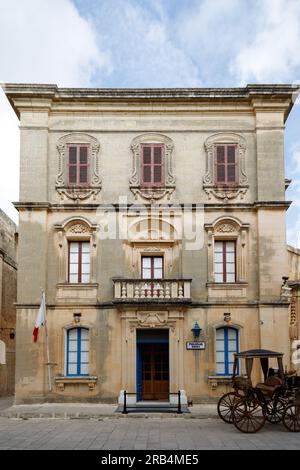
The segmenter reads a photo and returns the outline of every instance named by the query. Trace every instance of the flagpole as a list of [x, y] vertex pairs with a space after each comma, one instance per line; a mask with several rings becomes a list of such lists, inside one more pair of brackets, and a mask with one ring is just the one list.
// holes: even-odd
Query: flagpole
[[45, 313], [45, 332], [46, 348], [47, 356], [48, 376], [48, 380], [49, 390], [51, 393], [52, 389], [51, 372], [50, 354], [49, 347], [49, 340], [48, 335], [47, 322], [46, 307], [45, 294], [43, 290], [42, 296], [43, 294], [43, 298]]

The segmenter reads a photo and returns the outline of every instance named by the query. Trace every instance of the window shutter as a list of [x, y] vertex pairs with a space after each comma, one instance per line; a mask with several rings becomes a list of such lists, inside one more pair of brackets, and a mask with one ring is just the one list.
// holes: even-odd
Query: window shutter
[[79, 183], [82, 184], [86, 184], [88, 181], [88, 160], [87, 147], [80, 147], [80, 160], [79, 179]]
[[238, 182], [237, 160], [236, 149], [236, 145], [223, 144], [221, 145], [216, 145], [215, 150], [215, 155], [214, 159], [215, 163], [215, 184], [231, 185]]
[[162, 167], [162, 147], [160, 146], [155, 146], [153, 150], [153, 183], [156, 184], [162, 184], [162, 178], [163, 174]]
[[215, 166], [216, 182], [219, 183], [223, 183], [226, 181], [225, 168], [225, 146], [223, 145], [218, 145], [216, 146], [215, 155]]
[[69, 148], [69, 159], [68, 163], [69, 169], [69, 183], [72, 184], [76, 184], [77, 180], [77, 147], [73, 146], [72, 146], [70, 147]]
[[151, 146], [143, 146], [142, 149], [143, 149], [142, 154], [142, 183], [147, 185], [151, 184]]
[[163, 183], [163, 146], [156, 144], [150, 144], [148, 145], [142, 145], [142, 150], [141, 173], [141, 184], [149, 187], [154, 186], [161, 186]]
[[68, 179], [69, 184], [76, 185], [86, 185], [88, 182], [89, 174], [88, 169], [89, 165], [88, 156], [88, 145], [69, 145], [68, 166], [69, 170], [68, 173], [69, 178]]
[[227, 149], [227, 182], [229, 183], [233, 183], [237, 182], [237, 172], [236, 151], [236, 147], [228, 144]]

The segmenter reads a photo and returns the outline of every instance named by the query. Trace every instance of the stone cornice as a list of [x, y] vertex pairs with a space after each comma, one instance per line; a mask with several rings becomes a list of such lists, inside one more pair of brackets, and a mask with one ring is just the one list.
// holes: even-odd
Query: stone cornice
[[228, 211], [229, 210], [251, 209], [256, 210], [261, 208], [272, 209], [288, 209], [292, 202], [293, 201], [257, 201], [253, 203], [193, 203], [183, 203], [163, 204], [159, 205], [147, 203], [141, 205], [139, 204], [112, 204], [74, 203], [64, 203], [54, 204], [47, 202], [20, 202], [14, 202], [14, 207], [18, 210], [39, 210], [60, 211], [104, 210], [107, 211], [125, 211], [130, 210], [131, 214], [133, 211], [150, 210], [166, 210], [170, 209], [175, 210], [181, 210], [185, 209], [192, 210], [201, 209], [202, 206], [206, 211], [219, 209]]
[[270, 109], [275, 110], [278, 103], [278, 108], [285, 112], [286, 119], [295, 101], [300, 86], [287, 84], [274, 84], [260, 85], [250, 84], [242, 88], [59, 88], [54, 84], [18, 84], [9, 83], [1, 85], [7, 97], [18, 116], [20, 115], [20, 110], [25, 108], [46, 110], [54, 104], [68, 103], [72, 104], [96, 102], [101, 105], [107, 102], [121, 103], [132, 102], [152, 103], [159, 102], [205, 103], [209, 104], [210, 108], [214, 105], [219, 107], [223, 102], [247, 102], [250, 108], [267, 107], [266, 102], [272, 104]]
[[[221, 308], [225, 307], [236, 308], [253, 308], [264, 307], [287, 308], [290, 303], [289, 301], [269, 300], [252, 300], [239, 301], [237, 302], [231, 299], [227, 301], [222, 300], [218, 301], [196, 301], [188, 302], [188, 308], [204, 308], [217, 307]], [[88, 309], [92, 308], [105, 309], [116, 309], [117, 307], [113, 301], [108, 301], [106, 302], [101, 302], [85, 304], [76, 303], [72, 304], [65, 304], [51, 303], [47, 304], [47, 309], [68, 309], [73, 310], [75, 306], [78, 309]], [[16, 309], [29, 309], [27, 308], [38, 309], [41, 305], [37, 303], [15, 303]], [[149, 308], [153, 307], [152, 302], [148, 302]], [[145, 308], [145, 303], [139, 303]]]

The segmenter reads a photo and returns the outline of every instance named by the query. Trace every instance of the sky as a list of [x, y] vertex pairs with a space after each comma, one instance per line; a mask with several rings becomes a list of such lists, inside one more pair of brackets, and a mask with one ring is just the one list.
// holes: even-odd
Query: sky
[[[252, 83], [300, 83], [300, 0], [0, 0], [0, 82], [54, 83], [62, 87], [236, 87]], [[0, 173], [0, 207], [17, 223], [18, 215], [11, 201], [18, 201], [19, 171], [19, 122], [4, 95], [0, 90], [0, 157], [2, 163]], [[287, 213], [287, 242], [300, 248], [300, 104], [298, 99], [286, 123], [285, 144], [286, 176], [294, 180], [287, 192], [287, 199], [293, 202]]]

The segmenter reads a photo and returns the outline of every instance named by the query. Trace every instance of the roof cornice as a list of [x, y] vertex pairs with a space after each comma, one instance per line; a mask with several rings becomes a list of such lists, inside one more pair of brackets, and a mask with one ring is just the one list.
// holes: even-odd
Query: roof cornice
[[236, 88], [60, 88], [53, 84], [26, 84], [6, 83], [1, 85], [15, 112], [19, 117], [19, 110], [18, 101], [31, 100], [31, 106], [35, 107], [35, 102], [44, 100], [48, 104], [52, 102], [60, 102], [64, 101], [69, 102], [103, 102], [108, 101], [121, 102], [128, 101], [157, 102], [161, 101], [166, 102], [212, 102], [216, 104], [223, 101], [244, 101], [253, 102], [253, 100], [268, 101], [286, 101], [284, 105], [288, 114], [295, 101], [300, 89], [299, 85], [283, 84], [250, 84], [244, 87]]

